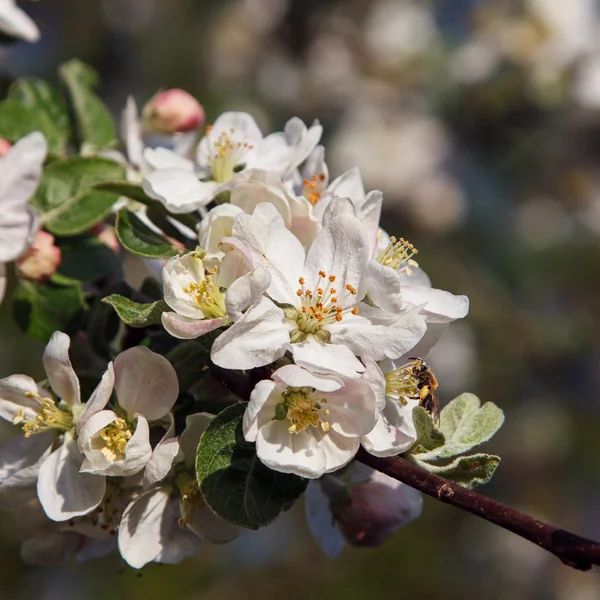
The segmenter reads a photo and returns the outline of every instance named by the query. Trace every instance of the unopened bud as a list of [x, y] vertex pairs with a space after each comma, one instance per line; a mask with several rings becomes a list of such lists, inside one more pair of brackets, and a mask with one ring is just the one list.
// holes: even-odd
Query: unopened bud
[[45, 231], [38, 231], [32, 245], [29, 249], [17, 262], [17, 270], [20, 276], [26, 279], [41, 282], [46, 280], [52, 276], [56, 271], [61, 261], [61, 251], [54, 243], [54, 237], [49, 233]]
[[336, 525], [349, 544], [354, 546], [369, 547], [379, 546], [398, 529], [420, 515], [422, 501], [419, 493], [413, 489], [396, 482], [371, 479], [364, 483], [349, 488], [344, 495], [339, 495], [337, 500], [332, 502], [331, 508]]
[[9, 151], [12, 148], [12, 144], [4, 138], [0, 138], [0, 158], [4, 157]]
[[121, 248], [114, 228], [112, 226], [102, 223], [98, 223], [88, 231], [101, 242], [113, 251], [118, 254]]
[[148, 131], [165, 134], [171, 134], [188, 132], [200, 129], [204, 123], [205, 117], [204, 109], [198, 101], [185, 91], [181, 89], [171, 89], [157, 93], [148, 103], [143, 110], [142, 117], [143, 124]]

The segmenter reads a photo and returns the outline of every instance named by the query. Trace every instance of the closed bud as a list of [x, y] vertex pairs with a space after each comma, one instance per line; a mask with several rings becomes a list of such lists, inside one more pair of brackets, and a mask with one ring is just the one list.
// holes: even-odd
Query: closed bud
[[61, 261], [61, 251], [54, 243], [54, 238], [49, 232], [39, 230], [32, 245], [29, 249], [17, 262], [17, 271], [22, 278], [40, 282], [47, 280], [55, 273]]
[[143, 108], [142, 119], [145, 129], [152, 132], [164, 134], [171, 134], [188, 132], [200, 129], [204, 123], [205, 117], [204, 109], [198, 101], [185, 91], [181, 89], [171, 89], [157, 93]]
[[359, 485], [347, 487], [344, 494], [337, 494], [336, 498], [332, 500], [331, 507], [336, 525], [346, 540], [350, 545], [362, 547], [372, 547], [379, 546], [399, 528], [418, 517], [421, 513], [422, 501], [420, 494], [413, 489], [388, 478], [382, 479], [377, 477]]
[[4, 157], [9, 151], [12, 148], [12, 144], [4, 138], [0, 138], [0, 158]]

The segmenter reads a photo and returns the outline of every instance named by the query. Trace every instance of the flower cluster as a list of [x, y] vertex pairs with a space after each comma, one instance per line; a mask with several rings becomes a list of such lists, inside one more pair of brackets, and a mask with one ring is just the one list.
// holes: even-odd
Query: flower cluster
[[[115, 259], [122, 257], [129, 296], [110, 293], [111, 273], [82, 280], [95, 282], [87, 291], [105, 300], [91, 305], [88, 321], [73, 339], [58, 330], [50, 337], [43, 358], [47, 379], [41, 384], [22, 374], [0, 379], [0, 417], [13, 426], [13, 435], [0, 446], [0, 505], [40, 524], [24, 534], [23, 557], [34, 562], [100, 556], [116, 547], [127, 562], [137, 569], [150, 562], [174, 563], [199, 552], [205, 539], [218, 544], [234, 540], [244, 528], [265, 524], [308, 486], [307, 508], [311, 529], [328, 554], [337, 554], [344, 540], [357, 546], [374, 546], [421, 512], [420, 494], [353, 461], [361, 446], [374, 456], [392, 456], [409, 451], [419, 441], [414, 409], [420, 405], [437, 419], [434, 378], [422, 380], [423, 359], [452, 321], [467, 316], [468, 298], [433, 288], [416, 261], [417, 250], [409, 241], [388, 235], [380, 226], [383, 194], [379, 191], [366, 192], [356, 167], [330, 180], [318, 121], [308, 128], [299, 118], [289, 120], [282, 131], [264, 136], [250, 114], [229, 111], [216, 119], [191, 151], [190, 142], [205, 119], [201, 106], [179, 89], [156, 95], [139, 115], [131, 98], [123, 118], [123, 153], [111, 149], [76, 161], [102, 161], [104, 169], [122, 168], [122, 181], [109, 174], [92, 183], [114, 194], [116, 217], [105, 210], [86, 233], [89, 244], [105, 243]], [[0, 224], [10, 235], [2, 237], [0, 260], [7, 262], [18, 258], [16, 276], [39, 290], [73, 285], [74, 272], [63, 269], [59, 247], [70, 234], [68, 216], [55, 205], [44, 213], [54, 163], [41, 175], [47, 146], [40, 132], [19, 141], [0, 162], [3, 173]], [[250, 481], [256, 468], [280, 473], [273, 482], [282, 498], [268, 490], [256, 516], [235, 516], [218, 498], [235, 498], [238, 485], [246, 494], [259, 494], [270, 476]], [[75, 342], [96, 356], [95, 389], [85, 394], [75, 369]], [[111, 311], [113, 306], [123, 323], [113, 334], [92, 329], [99, 309]], [[209, 411], [202, 399], [210, 377], [229, 388]], [[248, 464], [248, 455], [255, 465], [241, 483], [235, 476]], [[152, 275], [141, 285], [134, 283], [136, 268]], [[223, 451], [205, 450], [209, 444], [222, 444]], [[132, 328], [141, 329], [141, 336], [131, 337]], [[68, 208], [77, 211], [77, 195]], [[33, 206], [29, 203], [42, 177]]]

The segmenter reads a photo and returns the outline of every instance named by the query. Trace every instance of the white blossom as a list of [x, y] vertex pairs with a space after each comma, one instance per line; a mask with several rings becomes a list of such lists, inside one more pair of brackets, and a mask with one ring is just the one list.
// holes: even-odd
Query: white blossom
[[37, 42], [40, 38], [40, 32], [34, 21], [21, 9], [16, 4], [15, 0], [0, 0], [0, 32], [13, 37], [29, 42]]

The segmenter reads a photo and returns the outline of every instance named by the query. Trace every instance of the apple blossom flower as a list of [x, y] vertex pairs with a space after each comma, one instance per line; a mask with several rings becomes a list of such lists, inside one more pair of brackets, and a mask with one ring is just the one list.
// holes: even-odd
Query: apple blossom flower
[[172, 336], [182, 339], [192, 339], [237, 320], [243, 310], [260, 298], [271, 282], [270, 272], [262, 267], [251, 270], [248, 262], [241, 277], [231, 277], [227, 265], [228, 261], [225, 257], [221, 267], [205, 268], [203, 261], [203, 253], [200, 249], [181, 256], [175, 256], [168, 261], [162, 272], [164, 300], [174, 312], [163, 312], [161, 318], [163, 326]]
[[23, 278], [35, 281], [42, 282], [51, 277], [56, 271], [61, 261], [61, 251], [54, 243], [54, 236], [47, 232], [41, 230], [38, 231], [31, 247], [17, 261], [16, 265], [19, 276]]
[[277, 132], [264, 137], [250, 114], [239, 112], [225, 112], [212, 125], [207, 127], [206, 134], [198, 145], [195, 162], [183, 158], [164, 148], [157, 150], [147, 149], [144, 154], [145, 159], [155, 170], [144, 178], [143, 187], [147, 194], [164, 203], [168, 210], [175, 213], [191, 212], [204, 206], [220, 193], [233, 189], [239, 180], [238, 173], [245, 169], [256, 168], [271, 171], [284, 179], [300, 164], [305, 160], [320, 139], [322, 128], [317, 122], [307, 129], [303, 122], [296, 118], [290, 119], [286, 124], [283, 132]]
[[94, 412], [81, 422], [78, 431], [78, 450], [86, 457], [81, 466], [81, 474], [128, 477], [142, 471], [152, 456], [152, 449], [149, 437], [150, 421], [157, 421], [166, 417], [176, 401], [179, 391], [177, 376], [169, 361], [145, 347], [132, 347], [118, 355], [114, 363], [114, 388], [118, 404], [113, 411], [104, 409], [114, 389], [110, 383], [104, 387], [102, 396], [95, 399]]
[[38, 132], [33, 132], [17, 142], [4, 157], [0, 159], [0, 303], [6, 286], [4, 263], [13, 261], [26, 251], [37, 231], [37, 219], [29, 201], [34, 194], [40, 181], [47, 150], [47, 144], [44, 136]]
[[366, 378], [355, 378], [344, 380], [337, 377], [314, 374], [296, 365], [286, 365], [273, 373], [271, 380], [260, 381], [253, 390], [243, 420], [243, 429], [245, 440], [256, 443], [257, 457], [271, 469], [313, 479], [344, 466], [354, 457], [360, 445], [360, 438], [369, 432], [375, 424], [379, 408], [376, 397]]
[[356, 463], [351, 463], [346, 470], [333, 474], [324, 475], [320, 480], [310, 482], [306, 494], [306, 511], [310, 529], [315, 539], [324, 552], [332, 559], [339, 554], [346, 542], [352, 546], [365, 547], [379, 546], [399, 529], [420, 516], [422, 508], [421, 494], [412, 488], [385, 475]]
[[204, 110], [201, 104], [185, 90], [175, 88], [161, 91], [151, 98], [142, 111], [142, 119], [146, 129], [160, 133], [169, 134], [193, 131], [198, 129], [203, 125], [205, 118]]
[[178, 450], [173, 460], [173, 452], [167, 452], [172, 457], [162, 466], [167, 475], [143, 492], [131, 502], [123, 514], [118, 536], [119, 551], [126, 562], [136, 570], [151, 562], [174, 564], [201, 552], [204, 539], [217, 543], [225, 543], [237, 538], [241, 530], [216, 516], [206, 505], [197, 484], [194, 465], [197, 447], [201, 436], [213, 417], [205, 413], [197, 413], [186, 417], [186, 426], [178, 442], [171, 440], [167, 443], [172, 446], [172, 450]]
[[16, 5], [15, 0], [0, 0], [0, 32], [13, 37], [29, 42], [37, 42], [40, 38], [40, 33], [38, 28], [34, 21], [21, 9]]
[[399, 357], [412, 348], [425, 333], [425, 322], [416, 310], [392, 314], [361, 302], [365, 294], [365, 271], [368, 259], [368, 243], [363, 224], [354, 214], [344, 210], [330, 219], [312, 243], [307, 254], [299, 241], [285, 226], [282, 218], [273, 205], [261, 202], [252, 215], [238, 215], [233, 226], [233, 237], [246, 246], [256, 267], [263, 266], [271, 273], [271, 282], [264, 297], [254, 304], [227, 330], [214, 341], [211, 355], [214, 363], [224, 368], [249, 369], [272, 363], [290, 350], [297, 364], [319, 372], [354, 377], [365, 369], [355, 355], [365, 354], [377, 360]]
[[12, 147], [12, 144], [7, 140], [3, 138], [0, 138], [0, 158], [2, 158], [9, 152]]

